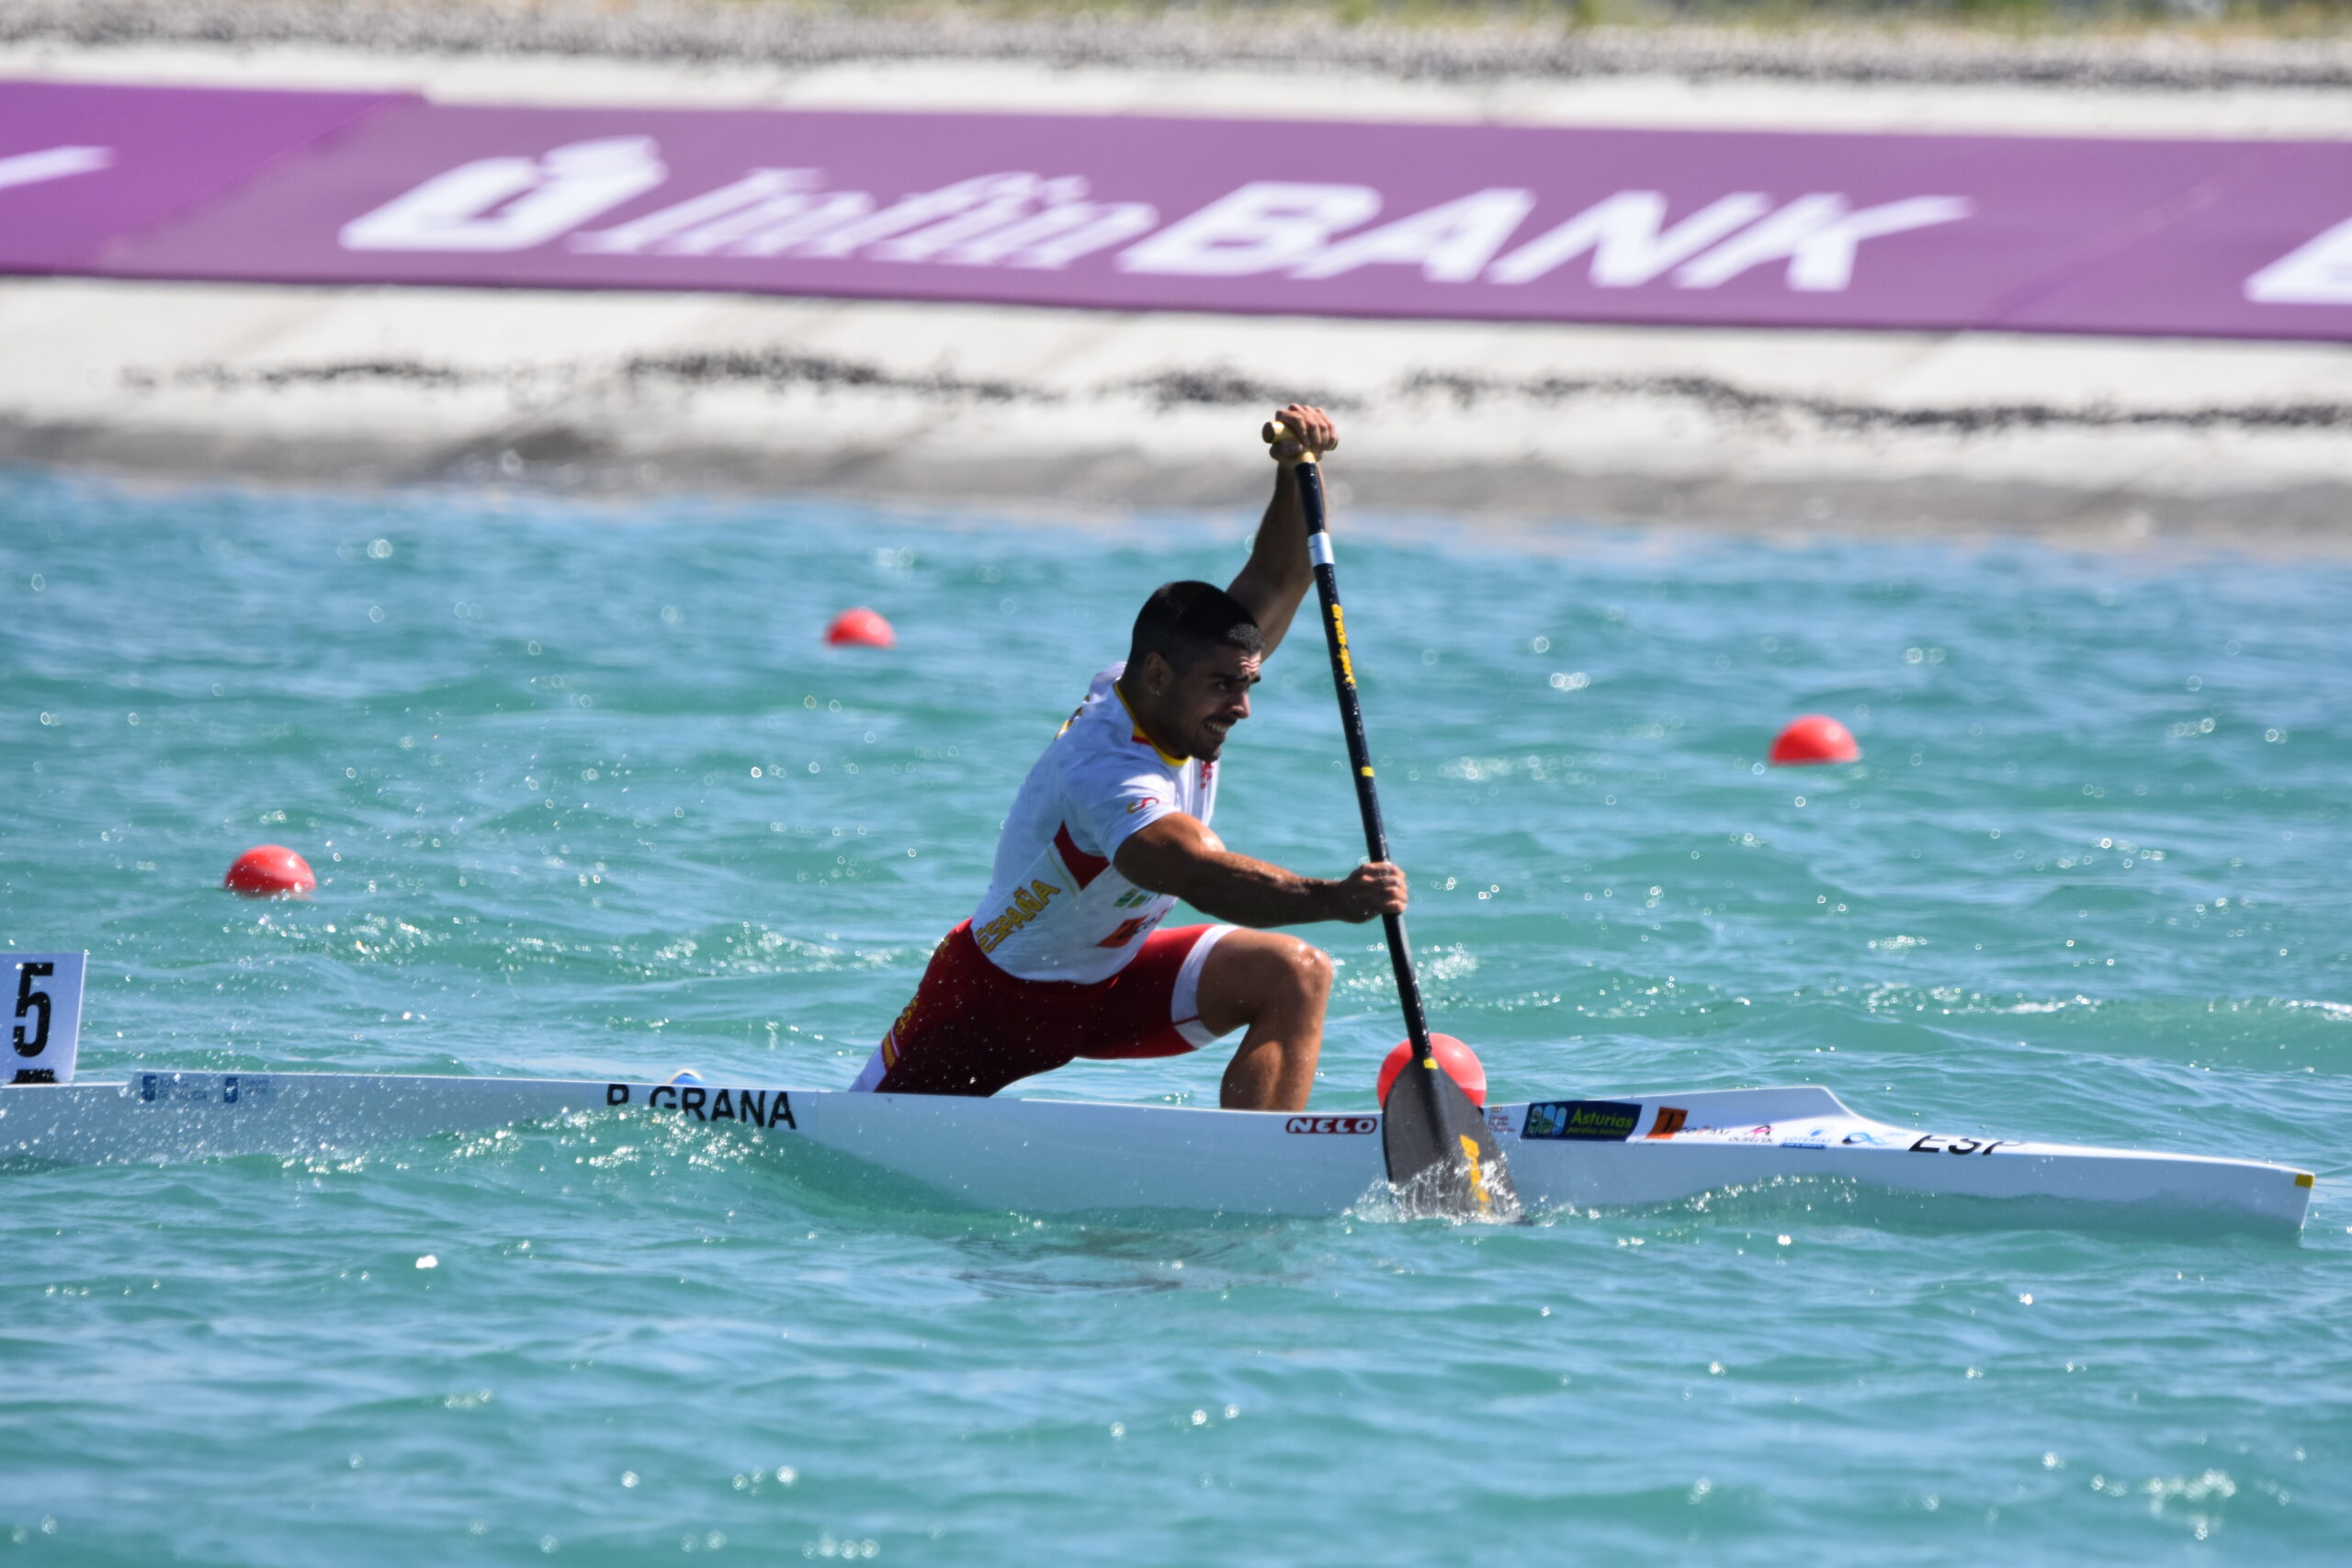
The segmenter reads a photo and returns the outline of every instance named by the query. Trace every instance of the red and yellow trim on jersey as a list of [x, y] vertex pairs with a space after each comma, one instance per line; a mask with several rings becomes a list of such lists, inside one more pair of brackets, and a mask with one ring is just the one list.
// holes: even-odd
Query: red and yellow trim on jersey
[[1190, 761], [1189, 757], [1171, 754], [1163, 750], [1148, 735], [1135, 716], [1131, 706], [1115, 681], [1112, 683], [1111, 690], [1127, 714], [1131, 728], [1131, 739], [1135, 742], [1150, 748], [1164, 764], [1171, 768], [1182, 768]]

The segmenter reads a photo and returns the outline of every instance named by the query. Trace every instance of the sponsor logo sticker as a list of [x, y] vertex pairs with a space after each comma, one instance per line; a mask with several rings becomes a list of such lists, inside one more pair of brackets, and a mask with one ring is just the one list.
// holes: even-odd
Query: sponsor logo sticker
[[1655, 1122], [1645, 1136], [1651, 1138], [1670, 1138], [1682, 1130], [1687, 1122], [1688, 1111], [1683, 1109], [1661, 1105], [1657, 1111]]
[[1520, 1136], [1532, 1140], [1626, 1141], [1640, 1120], [1641, 1107], [1638, 1103], [1576, 1100], [1534, 1103], [1529, 1106]]
[[1368, 1134], [1376, 1131], [1379, 1125], [1377, 1118], [1367, 1116], [1297, 1116], [1287, 1119], [1285, 1132], [1292, 1134]]
[[234, 1074], [217, 1077], [203, 1073], [150, 1072], [140, 1075], [139, 1100], [148, 1104], [255, 1106], [266, 1105], [274, 1100], [275, 1082], [268, 1075]]
[[2002, 1139], [1982, 1140], [1972, 1137], [1929, 1134], [1924, 1134], [1909, 1145], [1910, 1152], [1940, 1153], [1962, 1156], [1974, 1154], [1991, 1155], [1996, 1148], [2011, 1145], [2018, 1141]]

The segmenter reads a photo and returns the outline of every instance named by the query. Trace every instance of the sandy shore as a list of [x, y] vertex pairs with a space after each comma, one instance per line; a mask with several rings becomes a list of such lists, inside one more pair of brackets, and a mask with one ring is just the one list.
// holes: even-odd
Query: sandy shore
[[384, 483], [501, 478], [573, 487], [814, 488], [865, 494], [1117, 505], [1242, 503], [1257, 479], [1232, 453], [1255, 412], [1294, 395], [1345, 411], [1351, 434], [1343, 477], [1382, 505], [1497, 515], [1879, 533], [2027, 531], [2105, 547], [2189, 536], [2308, 548], [2342, 539], [2352, 482], [2345, 354], [2329, 347], [1873, 333], [1718, 332], [1159, 315], [711, 296], [313, 289], [43, 280], [0, 288], [0, 329], [17, 348], [0, 367], [0, 457], [149, 472]]
[[[1695, 524], [1789, 532], [2028, 533], [2114, 548], [2183, 538], [2301, 550], [2352, 545], [2352, 351], [2341, 345], [1964, 334], [1810, 333], [1225, 317], [690, 295], [308, 288], [17, 279], [0, 283], [0, 458], [174, 475], [379, 484], [490, 478], [578, 487], [775, 487], [1084, 506], [1245, 503], [1259, 476], [1233, 459], [1234, 427], [1272, 400], [1317, 396], [1346, 412], [1351, 437], [1341, 477], [1365, 502], [1493, 517]], [[919, 59], [911, 46], [820, 61], [697, 60], [670, 33], [640, 51], [581, 57], [555, 48], [565, 11], [92, 6], [59, 8], [36, 30], [37, 6], [1, 4], [0, 74], [92, 80], [411, 87], [447, 100], [1035, 108], [1049, 78], [1052, 106], [1088, 113], [1300, 114], [1433, 120], [2352, 138], [2352, 96], [2314, 75], [2329, 49], [2264, 45], [2267, 71], [2295, 61], [2306, 85], [2251, 85], [2247, 53], [2206, 56], [2198, 83], [2053, 86], [2012, 75], [1857, 79], [1759, 69], [1457, 73], [1340, 62], [1289, 75], [1216, 58], [1181, 68], [1032, 57]], [[389, 52], [313, 36], [368, 17], [540, 28], [539, 44]], [[129, 30], [123, 17], [168, 18], [184, 31], [220, 17], [277, 18], [279, 35], [196, 44]], [[714, 27], [710, 11], [662, 13]]]
[[1699, 25], [1589, 27], [1495, 8], [1422, 25], [1343, 20], [1329, 8], [1269, 5], [1136, 11], [911, 4], [869, 6], [680, 0], [0, 0], [0, 42], [52, 42], [85, 49], [173, 43], [247, 49], [292, 43], [372, 52], [542, 56], [807, 68], [853, 62], [937, 60], [1192, 71], [1282, 62], [1289, 71], [1464, 82], [1654, 75], [1698, 80], [1742, 78], [1829, 83], [1981, 83], [2180, 89], [2352, 85], [2352, 36], [2289, 37], [2211, 25], [2031, 31], [1859, 20], [1764, 28]]

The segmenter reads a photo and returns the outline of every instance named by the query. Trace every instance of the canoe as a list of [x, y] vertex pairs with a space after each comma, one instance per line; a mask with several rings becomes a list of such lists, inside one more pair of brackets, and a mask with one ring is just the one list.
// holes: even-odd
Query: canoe
[[[222, 1073], [141, 1071], [122, 1080], [0, 1086], [0, 1160], [14, 1165], [148, 1164], [254, 1156], [345, 1156], [388, 1145], [537, 1122], [628, 1116], [719, 1130], [761, 1143], [814, 1145], [957, 1204], [1041, 1215], [1136, 1210], [1302, 1216], [1370, 1213], [1389, 1201], [1377, 1111], [1278, 1113], [1019, 1098], [972, 1100], [740, 1085], [324, 1073]], [[1917, 1199], [1996, 1201], [2018, 1220], [2187, 1219], [2231, 1229], [2299, 1231], [2313, 1191], [2312, 1173], [2263, 1161], [1941, 1134], [1866, 1120], [1820, 1086], [1793, 1086], [1498, 1104], [1485, 1111], [1525, 1202], [1536, 1213], [1640, 1208], [1811, 1182]]]

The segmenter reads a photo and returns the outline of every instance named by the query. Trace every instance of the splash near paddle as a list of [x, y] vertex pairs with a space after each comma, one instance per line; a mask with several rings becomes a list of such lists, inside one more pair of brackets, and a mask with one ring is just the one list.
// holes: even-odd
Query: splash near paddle
[[[1408, 1213], [1460, 1219], [1515, 1221], [1524, 1217], [1506, 1162], [1478, 1108], [1441, 1066], [1432, 1043], [1402, 917], [1384, 915], [1384, 926], [1413, 1054], [1385, 1096], [1382, 1130], [1387, 1178]], [[1314, 452], [1306, 451], [1295, 463], [1308, 537], [1307, 541], [1368, 853], [1374, 861], [1386, 862], [1389, 853], [1339, 594], [1319, 470]], [[1280, 423], [1270, 423], [1262, 434], [1271, 446], [1290, 434]]]

